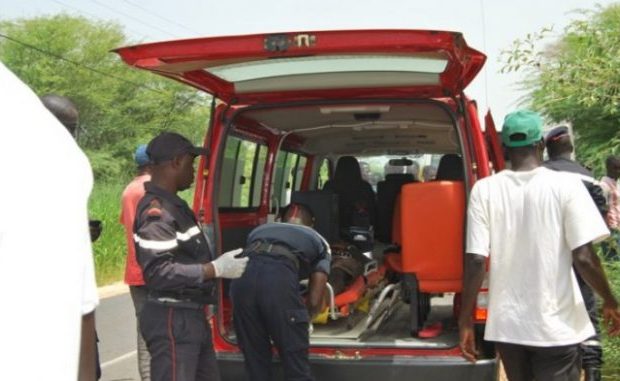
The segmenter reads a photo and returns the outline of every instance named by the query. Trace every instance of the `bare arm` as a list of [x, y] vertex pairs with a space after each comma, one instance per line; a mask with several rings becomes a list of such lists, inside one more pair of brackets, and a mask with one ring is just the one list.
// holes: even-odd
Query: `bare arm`
[[593, 250], [591, 242], [577, 248], [572, 251], [574, 267], [580, 275], [585, 281], [598, 295], [602, 297], [604, 304], [614, 308], [618, 308], [618, 304], [611, 290], [606, 275], [598, 257]]
[[318, 271], [314, 272], [310, 275], [309, 286], [309, 290], [308, 297], [306, 302], [307, 306], [311, 319], [317, 314], [319, 313], [323, 303], [323, 299], [325, 291], [327, 281], [328, 277], [324, 272]]
[[577, 248], [572, 251], [573, 257], [573, 263], [576, 270], [584, 280], [603, 300], [603, 319], [608, 326], [609, 332], [611, 336], [620, 334], [620, 311], [618, 308], [618, 303], [612, 292], [608, 281], [599, 259], [592, 248], [592, 244], [588, 243]]
[[94, 311], [90, 313], [82, 316], [81, 343], [79, 366], [79, 374], [78, 381], [96, 381], [96, 346], [95, 319]]
[[477, 294], [484, 280], [486, 257], [480, 255], [467, 253], [465, 256], [461, 311], [459, 318], [460, 346], [464, 356], [468, 360], [474, 362], [476, 359], [477, 352], [475, 348], [475, 342], [473, 328], [473, 321], [472, 316], [475, 305]]

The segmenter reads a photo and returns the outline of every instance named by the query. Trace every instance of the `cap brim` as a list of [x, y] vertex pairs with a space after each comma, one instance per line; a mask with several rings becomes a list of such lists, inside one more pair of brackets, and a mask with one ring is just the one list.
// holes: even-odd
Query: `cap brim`
[[196, 156], [207, 156], [209, 152], [207, 148], [199, 147], [191, 147], [187, 152], [192, 154]]

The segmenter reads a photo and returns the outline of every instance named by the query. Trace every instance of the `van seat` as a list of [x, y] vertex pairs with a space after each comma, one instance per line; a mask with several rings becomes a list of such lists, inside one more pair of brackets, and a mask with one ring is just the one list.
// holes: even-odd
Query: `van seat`
[[309, 208], [315, 217], [314, 229], [326, 239], [328, 243], [333, 243], [339, 241], [339, 216], [338, 195], [333, 192], [324, 190], [317, 190], [313, 191], [293, 191], [291, 197], [291, 202], [301, 204]]
[[381, 181], [377, 184], [377, 221], [375, 229], [376, 235], [381, 242], [392, 243], [393, 216], [395, 201], [398, 195], [401, 191], [401, 187], [406, 184], [415, 182], [415, 177], [411, 174], [405, 174], [395, 173], [385, 175], [385, 180]]
[[408, 184], [403, 186], [401, 194], [401, 223], [402, 269], [404, 273], [415, 274], [419, 282], [419, 288], [421, 292], [433, 293], [448, 292], [460, 292], [462, 287], [464, 223], [465, 213], [465, 193], [463, 181], [435, 181], [433, 182]]

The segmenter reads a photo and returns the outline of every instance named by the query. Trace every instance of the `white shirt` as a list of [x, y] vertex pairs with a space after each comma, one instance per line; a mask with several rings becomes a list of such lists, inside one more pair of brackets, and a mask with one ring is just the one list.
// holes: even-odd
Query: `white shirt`
[[572, 250], [589, 242], [603, 239], [610, 233], [585, 187], [579, 178], [569, 173], [557, 172], [540, 167], [531, 171], [521, 172], [506, 170], [477, 182], [472, 189], [469, 204], [467, 226], [467, 253], [490, 256], [489, 281], [489, 308], [485, 336], [486, 340], [543, 347], [567, 345], [582, 342], [594, 334], [572, 267]]
[[98, 302], [88, 224], [87, 202], [93, 183], [92, 173], [89, 162], [70, 134], [42, 104], [37, 96], [0, 62], [0, 174], [2, 181], [0, 188], [0, 332], [0, 380], [75, 380], [77, 376], [82, 315], [92, 312]]

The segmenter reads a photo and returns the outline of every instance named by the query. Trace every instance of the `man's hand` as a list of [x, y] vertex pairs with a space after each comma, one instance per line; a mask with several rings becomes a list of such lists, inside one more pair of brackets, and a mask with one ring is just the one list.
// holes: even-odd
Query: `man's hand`
[[249, 259], [248, 257], [236, 258], [244, 249], [240, 248], [225, 253], [210, 263], [213, 266], [215, 278], [225, 278], [232, 279], [241, 277], [247, 265]]
[[478, 355], [476, 348], [474, 330], [472, 323], [459, 323], [460, 348], [464, 357], [469, 361], [475, 363]]
[[605, 303], [603, 306], [603, 321], [605, 326], [607, 327], [608, 333], [611, 336], [616, 336], [620, 334], [620, 311], [618, 308], [618, 304], [614, 302], [612, 303]]

